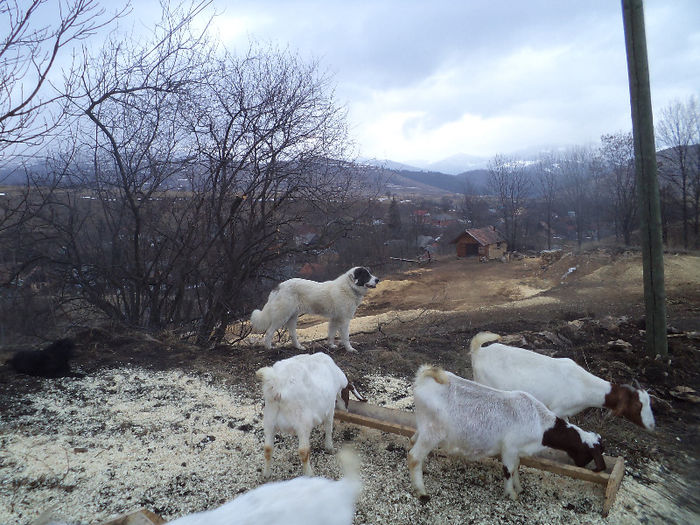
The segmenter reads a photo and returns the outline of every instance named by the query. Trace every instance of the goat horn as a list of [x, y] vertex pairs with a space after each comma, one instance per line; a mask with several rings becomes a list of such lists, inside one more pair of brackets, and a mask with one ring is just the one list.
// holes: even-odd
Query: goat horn
[[366, 400], [357, 390], [355, 386], [354, 382], [349, 382], [349, 386], [353, 394], [357, 399], [358, 401], [363, 402], [367, 402], [367, 398]]

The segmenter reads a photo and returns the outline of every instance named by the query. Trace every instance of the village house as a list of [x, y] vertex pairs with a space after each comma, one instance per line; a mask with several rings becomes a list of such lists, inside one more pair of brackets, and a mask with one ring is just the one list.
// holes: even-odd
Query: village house
[[456, 253], [458, 257], [465, 257], [476, 256], [489, 260], [501, 258], [507, 251], [507, 244], [500, 234], [499, 234], [492, 225], [488, 227], [468, 229], [464, 231], [455, 239], [450, 243], [456, 245]]
[[457, 217], [450, 214], [444, 213], [432, 215], [430, 221], [431, 225], [435, 226], [439, 228], [446, 228], [455, 225], [457, 222]]

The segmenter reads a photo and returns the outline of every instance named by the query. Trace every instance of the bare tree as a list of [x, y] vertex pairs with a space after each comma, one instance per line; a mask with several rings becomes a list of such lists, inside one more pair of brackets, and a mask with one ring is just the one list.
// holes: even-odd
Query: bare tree
[[545, 155], [538, 163], [536, 174], [536, 182], [544, 207], [545, 221], [547, 229], [547, 249], [551, 249], [552, 229], [552, 221], [554, 213], [554, 205], [557, 195], [558, 187], [557, 170], [556, 172], [557, 161], [555, 157], [551, 155]]
[[616, 237], [621, 238], [628, 247], [631, 243], [631, 235], [633, 230], [637, 228], [637, 213], [636, 178], [634, 162], [634, 144], [631, 132], [620, 132], [615, 134], [606, 134], [601, 137], [600, 158], [604, 172], [604, 186], [612, 197], [612, 216], [615, 226]]
[[[65, 114], [61, 105], [53, 107], [63, 99], [63, 93], [49, 82], [49, 77], [59, 58], [70, 46], [87, 38], [111, 22], [124, 11], [107, 17], [97, 0], [35, 0], [28, 2], [9, 1], [0, 3], [0, 17], [4, 18], [3, 28], [7, 31], [0, 45], [0, 152], [7, 161], [11, 150], [17, 154], [17, 149], [9, 150], [20, 145], [22, 149], [41, 143], [50, 131], [57, 126]], [[48, 24], [41, 20], [52, 20]]]
[[568, 208], [568, 212], [573, 212], [578, 246], [581, 247], [583, 240], [590, 225], [590, 215], [593, 171], [592, 166], [592, 151], [586, 147], [577, 147], [570, 149], [559, 158], [559, 170], [561, 185], [561, 191]]
[[190, 114], [190, 123], [203, 176], [195, 193], [207, 196], [205, 227], [216, 232], [216, 258], [204, 260], [204, 270], [199, 277], [206, 312], [198, 328], [199, 342], [221, 340], [230, 320], [243, 316], [255, 296], [256, 287], [249, 285], [265, 277], [275, 281], [286, 276], [283, 262], [300, 249], [293, 240], [297, 225], [313, 225], [318, 233], [318, 245], [327, 245], [352, 228], [354, 218], [342, 219], [359, 195], [360, 179], [349, 164], [341, 161], [346, 143], [345, 112], [334, 103], [329, 78], [319, 72], [318, 65], [304, 63], [291, 53], [252, 48], [244, 58], [226, 55], [216, 64], [207, 86], [198, 86], [198, 97], [207, 101]]
[[65, 289], [112, 319], [147, 328], [182, 328], [194, 334], [201, 345], [221, 342], [231, 321], [245, 317], [269, 282], [289, 275], [295, 256], [308, 249], [295, 241], [296, 226], [312, 224], [319, 232], [319, 243], [327, 245], [352, 230], [356, 220], [369, 206], [358, 197], [368, 189], [352, 164], [343, 160], [346, 142], [345, 113], [334, 101], [329, 78], [319, 72], [318, 65], [304, 63], [291, 53], [252, 47], [245, 56], [233, 56], [215, 48], [203, 32], [193, 32], [193, 20], [207, 4], [201, 3], [179, 12], [165, 12], [151, 42], [109, 42], [81, 77], [82, 92], [69, 97], [79, 121], [66, 148], [76, 150], [64, 170], [73, 190], [62, 192], [55, 207], [64, 210], [58, 214], [44, 214], [45, 224], [56, 232], [60, 247], [53, 263], [64, 269]]
[[[700, 115], [695, 97], [691, 97], [685, 102], [675, 101], [661, 111], [661, 117], [657, 122], [656, 128], [657, 140], [660, 146], [668, 148], [659, 154], [660, 170], [661, 176], [670, 182], [678, 193], [679, 205], [681, 209], [683, 236], [683, 244], [685, 248], [689, 248], [689, 234], [691, 198], [695, 200], [694, 210], [696, 239], [697, 234], [700, 199], [700, 180], [694, 184], [698, 177], [698, 154], [693, 151], [692, 147], [700, 142], [698, 135], [698, 123]], [[698, 194], [696, 199], [693, 194]]]
[[468, 227], [481, 227], [487, 225], [487, 221], [489, 205], [487, 201], [483, 196], [478, 194], [476, 187], [471, 181], [465, 181], [459, 211], [463, 219], [465, 220]]
[[[35, 0], [21, 2], [10, 0], [0, 2], [0, 26], [3, 30], [0, 42], [0, 181], [11, 185], [0, 199], [0, 284], [3, 288], [0, 298], [0, 338], [8, 325], [13, 332], [30, 332], [46, 325], [47, 316], [52, 316], [55, 305], [44, 286], [51, 274], [39, 265], [52, 246], [52, 237], [36, 218], [51, 203], [62, 174], [59, 169], [50, 182], [44, 175], [55, 168], [37, 153], [59, 132], [67, 114], [63, 79], [75, 79], [80, 72], [82, 64], [74, 62], [72, 52], [86, 39], [103, 29], [125, 11], [126, 7], [108, 15], [96, 0]], [[51, 337], [44, 329], [42, 336]]]
[[530, 193], [532, 185], [532, 180], [522, 164], [515, 160], [498, 154], [488, 164], [489, 177], [488, 181], [489, 187], [495, 194], [498, 200], [500, 214], [504, 224], [504, 234], [510, 248], [515, 249], [519, 248], [520, 238], [520, 224], [519, 217], [524, 212], [526, 201]]
[[[125, 10], [108, 17], [96, 0], [36, 0], [20, 3], [15, 0], [0, 3], [0, 22], [6, 33], [0, 44], [0, 181], [10, 181], [16, 185], [8, 199], [0, 199], [0, 233], [7, 242], [7, 236], [16, 234], [22, 226], [45, 202], [48, 193], [44, 187], [41, 192], [30, 192], [35, 184], [34, 173], [43, 169], [35, 157], [33, 148], [46, 140], [66, 116], [64, 91], [49, 81], [50, 74], [56, 69], [59, 59], [64, 58], [70, 47], [89, 37], [110, 23]], [[67, 77], [74, 77], [80, 70], [79, 64], [71, 63], [64, 70]], [[14, 273], [18, 273], [27, 261], [20, 256], [21, 264]], [[25, 165], [24, 159], [32, 160], [32, 166]]]
[[393, 195], [387, 213], [387, 217], [386, 221], [387, 227], [393, 239], [399, 235], [402, 227], [401, 215], [399, 209], [397, 200], [395, 195]]
[[154, 33], [152, 42], [142, 44], [130, 38], [116, 43], [110, 39], [95, 58], [86, 55], [86, 64], [78, 84], [66, 95], [77, 118], [69, 148], [76, 151], [66, 169], [68, 184], [84, 190], [62, 193], [62, 203], [68, 212], [47, 219], [61, 234], [64, 248], [58, 261], [66, 267], [66, 282], [75, 286], [81, 297], [111, 317], [139, 326], [157, 325], [167, 309], [164, 304], [170, 290], [160, 282], [163, 274], [168, 271], [173, 248], [164, 244], [164, 232], [182, 225], [168, 211], [177, 214], [183, 207], [166, 200], [166, 191], [175, 187], [175, 180], [186, 172], [192, 162], [187, 138], [178, 125], [180, 111], [187, 106], [187, 85], [197, 81], [204, 40], [201, 34], [192, 34], [190, 23], [206, 4], [199, 3], [184, 13], [165, 13], [163, 21]]

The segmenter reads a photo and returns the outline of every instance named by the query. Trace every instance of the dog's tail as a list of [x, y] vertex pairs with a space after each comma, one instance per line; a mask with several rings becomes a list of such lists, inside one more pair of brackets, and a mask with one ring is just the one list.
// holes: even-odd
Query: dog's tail
[[470, 353], [475, 354], [480, 348], [481, 350], [482, 345], [488, 342], [496, 341], [501, 339], [500, 335], [495, 334], [490, 332], [478, 332], [472, 339], [470, 345]]
[[270, 323], [268, 317], [263, 310], [255, 309], [251, 315], [250, 321], [252, 330], [257, 333], [261, 333], [266, 331], [269, 327]]

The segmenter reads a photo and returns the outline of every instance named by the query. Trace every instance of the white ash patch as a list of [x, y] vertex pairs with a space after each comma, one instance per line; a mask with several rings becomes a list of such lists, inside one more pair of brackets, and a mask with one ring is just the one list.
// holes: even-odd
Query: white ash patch
[[413, 401], [412, 386], [410, 382], [404, 379], [391, 376], [369, 375], [364, 378], [363, 389], [367, 390], [363, 393], [368, 400], [373, 404], [393, 408], [405, 410], [413, 410]]
[[262, 403], [178, 371], [154, 372], [138, 369], [103, 370], [100, 374], [77, 381], [70, 379], [45, 382], [44, 390], [24, 398], [32, 413], [10, 421], [2, 420], [0, 460], [0, 523], [24, 522], [52, 505], [63, 519], [73, 522], [94, 522], [139, 506], [158, 509], [163, 515], [170, 516], [216, 505], [258, 484], [255, 480], [259, 439], [254, 431], [260, 427]]
[[[103, 370], [93, 378], [46, 380], [42, 391], [21, 397], [26, 409], [12, 420], [0, 414], [0, 524], [28, 523], [45, 509], [54, 507], [56, 517], [70, 523], [97, 523], [113, 515], [144, 506], [168, 519], [214, 507], [261, 484], [262, 448], [262, 394], [178, 371], [157, 372], [134, 368]], [[412, 492], [406, 462], [409, 439], [337, 421], [333, 432], [336, 451], [344, 441], [351, 443], [360, 454], [364, 489], [357, 506], [355, 524], [516, 523], [637, 523], [645, 516], [653, 522], [691, 523], [689, 513], [675, 507], [663, 493], [626, 476], [608, 522], [600, 516], [604, 487], [522, 467], [521, 478], [524, 490], [518, 503], [504, 497], [501, 465], [497, 461], [475, 462], [433, 454], [426, 460], [425, 482], [432, 499], [422, 506]], [[395, 408], [412, 409], [413, 401], [410, 382], [400, 378], [379, 375], [366, 378], [365, 390], [372, 402]], [[286, 435], [277, 437], [272, 466], [272, 480], [290, 479], [300, 474], [296, 437]], [[316, 474], [336, 479], [341, 475], [334, 455], [322, 450], [323, 433], [317, 428], [312, 434], [311, 464]]]

